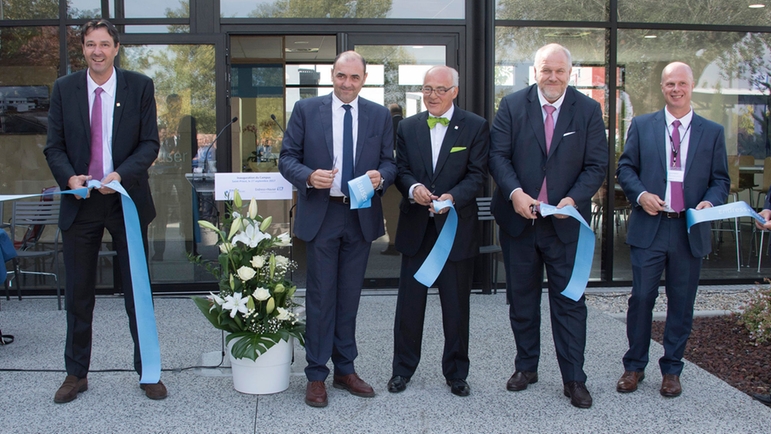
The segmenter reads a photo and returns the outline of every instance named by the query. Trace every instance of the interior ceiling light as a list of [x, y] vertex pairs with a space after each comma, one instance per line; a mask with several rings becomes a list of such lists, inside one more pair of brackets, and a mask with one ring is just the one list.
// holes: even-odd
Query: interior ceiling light
[[297, 40], [299, 41], [294, 41], [294, 44], [309, 44], [309, 42], [307, 41], [301, 41]]
[[647, 39], [653, 39], [657, 38], [657, 35], [645, 35], [644, 38]]
[[574, 38], [582, 38], [590, 35], [590, 31], [552, 31], [554, 32], [547, 33], [546, 36], [549, 37]]
[[317, 53], [319, 50], [319, 48], [292, 48], [286, 47], [285, 50], [286, 53]]
[[764, 8], [765, 6], [765, 4], [751, 4], [747, 7], [752, 8]]

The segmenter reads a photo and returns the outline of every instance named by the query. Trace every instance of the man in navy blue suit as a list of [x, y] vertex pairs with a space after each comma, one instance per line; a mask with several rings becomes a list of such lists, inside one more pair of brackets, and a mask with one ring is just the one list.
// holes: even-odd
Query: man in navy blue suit
[[489, 140], [489, 129], [487, 120], [452, 104], [458, 94], [459, 77], [456, 70], [446, 66], [435, 66], [426, 73], [422, 89], [426, 111], [405, 119], [399, 124], [397, 138], [397, 166], [399, 171], [396, 186], [402, 195], [395, 246], [402, 255], [401, 271], [394, 330], [394, 353], [392, 377], [388, 383], [388, 390], [394, 394], [405, 390], [420, 361], [422, 337], [428, 289], [413, 277], [432, 250], [447, 219], [447, 208], [435, 213], [432, 200], [449, 200], [454, 204], [458, 218], [457, 232], [448, 259], [435, 283], [439, 290], [445, 339], [442, 366], [443, 373], [452, 393], [458, 396], [468, 396], [471, 388], [466, 381], [469, 368], [468, 346], [469, 338], [469, 301], [474, 257], [478, 254], [476, 196], [483, 186], [486, 174]]
[[506, 272], [507, 294], [510, 305], [510, 321], [516, 344], [515, 372], [507, 382], [508, 391], [521, 391], [538, 381], [537, 371], [540, 353], [540, 310], [542, 294], [543, 270], [546, 265], [553, 337], [564, 386], [563, 393], [571, 399], [571, 404], [580, 408], [589, 408], [593, 400], [585, 385], [586, 375], [583, 370], [587, 312], [584, 296], [576, 301], [561, 295], [569, 281], [575, 260], [580, 223], [564, 216], [541, 217], [538, 206], [542, 202], [562, 207], [575, 206], [588, 222], [590, 215], [591, 199], [605, 179], [608, 161], [608, 147], [601, 109], [597, 102], [568, 86], [572, 68], [571, 53], [562, 45], [550, 44], [537, 50], [534, 61], [536, 84], [503, 98], [492, 127], [489, 167], [498, 188], [493, 197], [492, 210], [500, 229], [500, 239]]
[[[356, 318], [371, 242], [385, 233], [381, 201], [382, 192], [395, 180], [396, 169], [393, 159], [393, 123], [388, 109], [358, 96], [366, 78], [366, 63], [359, 53], [348, 51], [337, 56], [332, 67], [333, 94], [301, 100], [296, 103], [284, 136], [279, 162], [280, 173], [297, 188], [298, 199], [295, 235], [307, 243], [306, 334], [307, 384], [305, 402], [312, 407], [324, 407], [328, 404], [325, 381], [330, 371], [326, 365], [331, 357], [334, 365], [333, 386], [362, 397], [374, 397], [374, 390], [356, 374], [353, 362], [357, 355], [355, 336]], [[368, 176], [376, 193], [369, 208], [351, 210], [345, 177], [353, 179], [363, 175]]]
[[629, 349], [623, 357], [624, 373], [617, 383], [617, 391], [623, 393], [634, 392], [643, 378], [648, 361], [651, 333], [652, 311], [657, 296], [662, 273], [666, 270], [667, 316], [664, 335], [664, 355], [658, 362], [663, 377], [660, 394], [666, 397], [678, 397], [682, 391], [679, 378], [683, 368], [682, 358], [691, 329], [694, 305], [703, 257], [711, 251], [710, 223], [697, 224], [687, 233], [685, 210], [689, 208], [701, 209], [724, 204], [730, 186], [723, 126], [696, 115], [691, 106], [691, 96], [695, 84], [691, 67], [676, 61], [662, 70], [661, 88], [666, 104], [665, 109], [634, 118], [628, 132], [625, 149], [619, 160], [617, 172], [618, 181], [633, 208], [629, 221], [627, 241], [631, 249], [633, 284], [627, 315], [627, 333]]

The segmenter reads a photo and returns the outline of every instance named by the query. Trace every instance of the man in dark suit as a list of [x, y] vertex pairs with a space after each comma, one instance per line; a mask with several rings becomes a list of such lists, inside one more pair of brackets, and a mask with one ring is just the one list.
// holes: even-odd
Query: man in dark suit
[[591, 199], [605, 179], [608, 161], [607, 140], [599, 104], [568, 85], [572, 67], [570, 52], [559, 44], [549, 44], [537, 50], [534, 63], [536, 84], [503, 98], [492, 127], [489, 167], [498, 188], [493, 198], [492, 210], [500, 229], [500, 238], [506, 273], [511, 325], [516, 343], [515, 372], [507, 382], [507, 390], [519, 392], [538, 380], [537, 371], [540, 352], [540, 310], [544, 264], [547, 272], [552, 332], [566, 396], [570, 397], [572, 405], [582, 408], [591, 407], [592, 399], [585, 385], [586, 375], [583, 370], [587, 313], [584, 296], [576, 301], [561, 295], [570, 279], [575, 259], [580, 225], [576, 220], [560, 216], [540, 217], [538, 205], [542, 202], [562, 207], [573, 206], [589, 221]]
[[[388, 255], [398, 256], [399, 254], [395, 247], [396, 232], [399, 212], [399, 203], [401, 199], [400, 191], [394, 189], [389, 189], [383, 195], [382, 200], [384, 212], [386, 232], [389, 240], [387, 247], [380, 252], [381, 254]], [[403, 109], [399, 104], [393, 103], [388, 106], [393, 122], [393, 128], [394, 136], [393, 140], [394, 146], [394, 153], [396, 150], [396, 143], [397, 139], [396, 134], [399, 124], [403, 118]]]
[[[116, 180], [126, 189], [137, 207], [145, 248], [147, 252], [147, 229], [155, 214], [148, 178], [148, 169], [158, 156], [159, 144], [153, 81], [146, 76], [113, 67], [119, 48], [118, 32], [108, 20], [94, 20], [85, 24], [81, 31], [82, 48], [89, 69], [59, 78], [54, 85], [48, 119], [48, 137], [44, 152], [52, 174], [62, 190], [82, 188], [91, 179], [101, 180], [103, 185]], [[125, 304], [134, 345], [134, 367], [137, 372], [142, 372], [126, 237], [120, 194], [105, 186], [93, 191], [85, 198], [66, 195], [62, 197], [59, 224], [62, 231], [66, 281], [67, 333], [65, 351], [65, 364], [68, 375], [53, 399], [58, 403], [70, 402], [88, 387], [87, 377], [90, 361], [92, 324], [98, 254], [105, 227], [111, 234], [121, 271]], [[167, 396], [166, 386], [160, 383], [139, 385], [151, 399], [161, 399]]]
[[459, 83], [457, 70], [444, 66], [435, 66], [426, 73], [422, 89], [426, 111], [403, 120], [397, 131], [397, 161], [398, 173], [396, 185], [402, 196], [395, 248], [402, 254], [400, 281], [395, 317], [392, 377], [388, 383], [388, 390], [393, 393], [404, 391], [420, 361], [422, 336], [428, 289], [413, 277], [433, 248], [447, 220], [447, 208], [435, 212], [432, 200], [450, 201], [454, 204], [458, 217], [457, 231], [449, 257], [436, 281], [442, 307], [445, 341], [442, 363], [442, 370], [452, 393], [459, 396], [469, 396], [470, 388], [466, 380], [469, 368], [468, 348], [469, 342], [469, 303], [474, 255], [478, 254], [476, 197], [485, 180], [489, 141], [489, 128], [486, 119], [454, 106], [453, 101], [457, 97]]
[[694, 305], [703, 257], [711, 251], [710, 224], [704, 223], [695, 226], [687, 233], [685, 210], [689, 208], [701, 209], [723, 204], [729, 191], [730, 184], [723, 127], [695, 114], [691, 107], [691, 96], [695, 84], [691, 67], [677, 61], [666, 66], [662, 72], [661, 88], [666, 104], [663, 110], [634, 118], [628, 131], [625, 149], [619, 160], [616, 174], [620, 185], [633, 208], [628, 227], [627, 243], [631, 246], [633, 285], [627, 316], [627, 333], [629, 348], [623, 358], [625, 372], [617, 383], [617, 392], [635, 392], [647, 365], [651, 333], [652, 311], [657, 295], [662, 272], [666, 271], [667, 316], [663, 344], [665, 352], [659, 363], [663, 378], [660, 394], [666, 397], [680, 396], [682, 389], [679, 378], [683, 368], [682, 358], [691, 329]]
[[[328, 405], [325, 380], [329, 373], [326, 363], [331, 358], [334, 365], [333, 386], [363, 397], [374, 397], [374, 390], [356, 374], [353, 362], [357, 355], [355, 336], [356, 315], [370, 248], [372, 241], [384, 234], [383, 216], [380, 195], [395, 179], [396, 169], [393, 159], [392, 118], [386, 108], [357, 96], [366, 80], [366, 63], [359, 53], [349, 51], [340, 54], [334, 61], [332, 70], [333, 94], [301, 100], [296, 103], [284, 136], [279, 162], [280, 173], [297, 188], [298, 199], [295, 235], [307, 243], [306, 334], [307, 384], [305, 402], [314, 408]], [[371, 202], [371, 207], [355, 210], [350, 209], [347, 181], [363, 175], [368, 176], [376, 193]]]

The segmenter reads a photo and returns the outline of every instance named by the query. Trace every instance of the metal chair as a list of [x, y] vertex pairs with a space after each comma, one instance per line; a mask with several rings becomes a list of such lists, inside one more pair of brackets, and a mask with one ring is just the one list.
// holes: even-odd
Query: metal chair
[[488, 245], [483, 245], [479, 247], [479, 254], [481, 255], [490, 254], [493, 260], [493, 293], [497, 295], [498, 283], [498, 255], [503, 253], [499, 244], [497, 234], [497, 225], [491, 212], [491, 207], [492, 197], [478, 197], [476, 199], [478, 210], [477, 216], [479, 221], [491, 221], [493, 226], [493, 237], [492, 244]]
[[[21, 275], [27, 274], [53, 277], [56, 283], [58, 309], [62, 309], [61, 292], [58, 275], [59, 267], [59, 234], [58, 223], [60, 204], [59, 200], [53, 201], [43, 200], [38, 202], [26, 201], [14, 201], [11, 223], [11, 234], [16, 234], [16, 227], [28, 227], [27, 232], [22, 240], [15, 244], [17, 256], [13, 261], [14, 275], [9, 282], [16, 287], [18, 297], [21, 301]], [[25, 270], [21, 268], [21, 261], [25, 259], [42, 259], [51, 257], [53, 272]], [[45, 227], [51, 225], [56, 229], [52, 249], [40, 241]], [[8, 291], [5, 297], [10, 298]]]

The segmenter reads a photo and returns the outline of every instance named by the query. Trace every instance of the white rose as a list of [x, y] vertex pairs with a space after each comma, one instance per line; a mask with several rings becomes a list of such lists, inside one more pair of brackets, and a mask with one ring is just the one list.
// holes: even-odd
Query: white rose
[[256, 269], [262, 268], [263, 267], [265, 262], [264, 258], [260, 255], [257, 255], [252, 257], [251, 261], [251, 265]]
[[240, 279], [245, 282], [253, 278], [257, 274], [255, 270], [251, 268], [246, 266], [242, 266], [237, 270], [237, 274]]
[[276, 267], [279, 268], [284, 268], [288, 267], [289, 263], [289, 259], [285, 256], [277, 255], [275, 258]]
[[276, 317], [278, 320], [283, 321], [290, 320], [291, 318], [291, 313], [287, 310], [286, 309], [281, 307], [277, 307], [278, 314]]
[[269, 299], [271, 295], [270, 294], [269, 290], [261, 287], [258, 287], [252, 294], [254, 298], [260, 301], [265, 301]]

